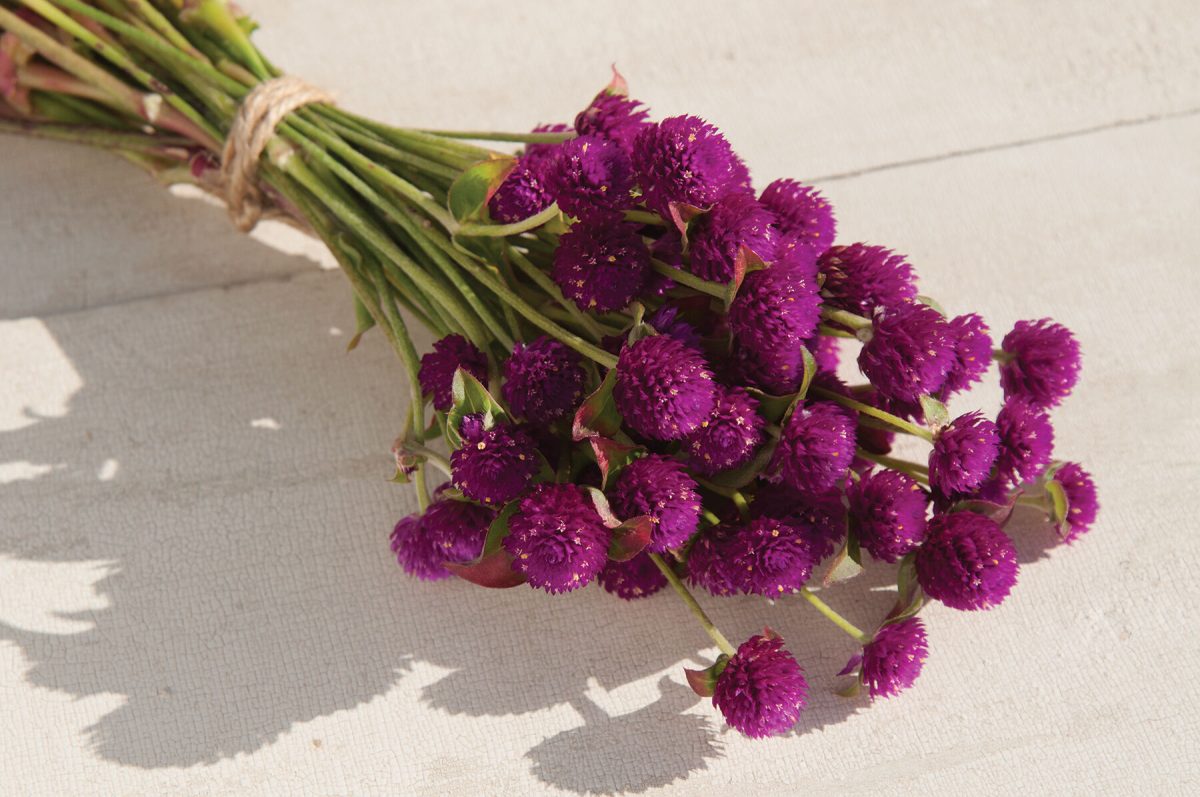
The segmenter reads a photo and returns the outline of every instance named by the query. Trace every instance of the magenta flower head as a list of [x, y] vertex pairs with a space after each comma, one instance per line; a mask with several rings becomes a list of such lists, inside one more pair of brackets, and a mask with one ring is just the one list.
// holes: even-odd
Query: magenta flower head
[[617, 408], [629, 426], [640, 435], [654, 440], [676, 440], [685, 438], [693, 432], [712, 414], [716, 398], [716, 384], [701, 354], [668, 335], [653, 335], [626, 345], [621, 350], [617, 367], [617, 377], [613, 393]]
[[701, 502], [696, 483], [681, 463], [662, 455], [650, 454], [631, 463], [623, 469], [609, 496], [613, 511], [622, 519], [648, 514], [653, 524], [652, 538], [645, 550], [652, 552], [661, 552], [682, 546], [696, 531], [700, 519]]
[[[518, 158], [516, 165], [489, 200], [488, 206], [491, 219], [503, 223], [515, 223], [537, 214], [549, 206], [553, 200], [547, 189], [545, 178], [546, 167], [552, 162], [559, 145], [530, 144], [523, 155]], [[563, 125], [543, 125], [535, 128], [534, 132], [563, 132], [567, 128]]]
[[446, 412], [453, 404], [452, 385], [455, 372], [461, 368], [483, 382], [487, 381], [487, 357], [476, 347], [461, 335], [451, 334], [435, 342], [434, 351], [423, 355], [418, 373], [418, 380], [424, 393], [431, 395], [435, 409]]
[[580, 488], [573, 484], [557, 484], [543, 483], [521, 499], [517, 510], [509, 520], [510, 533], [503, 540], [504, 548], [513, 556], [513, 567], [525, 575], [531, 585], [553, 594], [575, 590], [591, 582], [605, 565], [611, 534], [591, 502]]
[[988, 609], [1001, 603], [1016, 583], [1019, 568], [1016, 551], [1012, 541], [993, 520], [973, 512], [961, 511], [935, 517], [930, 523], [927, 538], [916, 553], [915, 564], [918, 582], [926, 594], [952, 608], [963, 610]]
[[809, 537], [802, 529], [775, 518], [764, 516], [750, 520], [736, 530], [731, 538], [727, 552], [731, 573], [740, 592], [773, 598], [798, 591], [808, 580], [816, 563]]
[[739, 528], [729, 524], [724, 524], [706, 530], [699, 535], [689, 550], [687, 559], [688, 579], [690, 583], [702, 587], [710, 593], [717, 596], [730, 596], [740, 592], [740, 580], [732, 565], [731, 546]]
[[1007, 400], [998, 415], [996, 423], [1000, 444], [1000, 450], [997, 467], [999, 473], [1014, 484], [1034, 479], [1042, 474], [1050, 462], [1053, 449], [1054, 433], [1048, 414], [1032, 400], [1022, 396], [1016, 396]]
[[512, 354], [505, 364], [502, 396], [514, 413], [539, 426], [546, 426], [574, 411], [581, 401], [586, 375], [578, 354], [561, 342], [542, 336], [527, 343], [516, 342]]
[[876, 313], [870, 338], [864, 345], [858, 357], [859, 368], [882, 395], [888, 398], [916, 404], [922, 394], [932, 394], [940, 388], [954, 360], [954, 346], [946, 323], [938, 312], [923, 304], [913, 302], [896, 306]]
[[790, 179], [779, 179], [769, 184], [761, 193], [759, 201], [774, 213], [777, 219], [776, 226], [783, 237], [791, 239], [811, 249], [819, 255], [828, 249], [835, 241], [836, 221], [833, 209], [826, 199], [814, 188]]
[[971, 385], [980, 381], [990, 365], [992, 357], [992, 343], [986, 323], [976, 314], [965, 314], [948, 320], [947, 325], [954, 349], [954, 359], [939, 393], [939, 398], [944, 401], [956, 393], [966, 389]]
[[929, 474], [930, 484], [946, 496], [968, 493], [979, 487], [987, 478], [999, 455], [999, 436], [995, 424], [976, 411], [959, 416], [936, 434], [933, 447], [929, 457]]
[[461, 446], [451, 454], [452, 483], [469, 499], [493, 506], [499, 506], [514, 498], [528, 487], [539, 467], [535, 443], [528, 433], [517, 427], [501, 422], [486, 430], [482, 415], [466, 415], [460, 424]]
[[452, 574], [443, 566], [448, 562], [466, 562], [476, 558], [480, 553], [487, 530], [494, 517], [492, 510], [470, 503], [442, 498], [434, 501], [422, 516], [412, 515], [401, 520], [391, 534], [391, 547], [404, 571], [423, 580], [439, 580], [447, 578]]
[[1072, 542], [1090, 529], [1097, 516], [1099, 507], [1096, 488], [1092, 477], [1078, 463], [1068, 462], [1056, 471], [1053, 478], [1062, 488], [1067, 497], [1068, 508], [1065, 541]]
[[862, 678], [872, 699], [879, 697], [891, 697], [912, 686], [919, 675], [928, 654], [926, 634], [923, 624], [919, 618], [911, 617], [899, 622], [885, 625], [877, 631], [871, 642], [864, 647], [862, 658]]
[[765, 484], [760, 487], [750, 508], [752, 517], [773, 517], [800, 530], [808, 540], [807, 544], [815, 563], [819, 562], [834, 552], [845, 538], [847, 514], [840, 489], [835, 488], [819, 495], [806, 495], [797, 493], [784, 485]]
[[775, 259], [775, 232], [772, 227], [774, 215], [749, 194], [733, 193], [723, 197], [711, 209], [694, 220], [688, 230], [690, 253], [690, 270], [700, 278], [725, 283], [733, 278], [739, 250], [744, 246], [764, 261], [769, 262]]
[[729, 388], [718, 386], [716, 402], [712, 415], [686, 439], [690, 468], [704, 476], [710, 476], [722, 471], [739, 467], [749, 461], [764, 438], [765, 421], [757, 412], [758, 402], [745, 391], [736, 387]]
[[803, 495], [818, 495], [830, 490], [848, 471], [855, 454], [855, 419], [850, 412], [835, 404], [827, 402], [806, 402], [794, 409], [782, 432], [779, 443], [770, 466], [770, 471], [779, 474], [784, 484]]
[[581, 136], [593, 136], [616, 142], [627, 154], [632, 152], [633, 142], [637, 135], [651, 124], [647, 121], [648, 111], [640, 102], [623, 95], [606, 91], [599, 92], [590, 105], [576, 116], [574, 126], [577, 133]]
[[1081, 353], [1078, 341], [1066, 327], [1045, 318], [1036, 321], [1018, 321], [1001, 343], [1003, 353], [1000, 357], [1000, 377], [1005, 396], [1023, 395], [1048, 408], [1056, 406], [1070, 393], [1077, 382], [1081, 365]]
[[650, 273], [650, 254], [635, 225], [623, 223], [601, 223], [579, 222], [563, 235], [555, 252], [551, 276], [567, 297], [583, 310], [598, 313], [622, 310], [643, 291]]
[[729, 659], [715, 684], [713, 702], [731, 727], [752, 738], [760, 738], [785, 732], [796, 723], [806, 704], [808, 685], [803, 671], [792, 655], [785, 649], [781, 638], [768, 630], [764, 635], [756, 635], [740, 645], [734, 656]]
[[877, 307], [893, 307], [907, 302], [915, 297], [917, 292], [914, 272], [905, 257], [881, 246], [856, 243], [846, 246], [832, 246], [821, 255], [818, 265], [825, 278], [823, 289], [831, 297], [829, 301], [832, 306], [865, 316], [870, 317]]
[[915, 549], [924, 538], [927, 524], [926, 518], [928, 498], [921, 486], [907, 475], [891, 470], [884, 469], [862, 475], [859, 481], [849, 484], [846, 490], [850, 514], [861, 545], [875, 558], [891, 563]]
[[840, 364], [841, 349], [838, 337], [819, 335], [809, 341], [809, 348], [814, 357], [818, 370], [836, 375]]
[[661, 590], [668, 583], [666, 578], [647, 554], [643, 552], [624, 562], [609, 560], [598, 576], [598, 581], [606, 591], [625, 600], [633, 600], [650, 596]]
[[702, 349], [702, 340], [696, 329], [689, 323], [679, 317], [679, 308], [665, 303], [656, 311], [646, 318], [646, 322], [660, 334], [667, 335], [698, 351]]
[[709, 207], [728, 194], [744, 188], [749, 175], [725, 138], [716, 128], [696, 116], [677, 116], [666, 119], [642, 131], [635, 139], [633, 149], [633, 163], [644, 193], [644, 201], [650, 207], [669, 219], [669, 204], [673, 202], [700, 207]]
[[796, 388], [803, 376], [802, 349], [815, 332], [819, 320], [821, 300], [814, 281], [805, 276], [803, 270], [783, 260], [767, 268], [752, 272], [747, 275], [730, 308], [728, 322], [749, 375], [768, 391], [782, 393], [790, 392]]
[[562, 143], [553, 163], [546, 168], [545, 177], [547, 188], [565, 214], [584, 220], [602, 220], [610, 218], [635, 204], [632, 192], [635, 182], [629, 157], [617, 143], [594, 136], [581, 136]]

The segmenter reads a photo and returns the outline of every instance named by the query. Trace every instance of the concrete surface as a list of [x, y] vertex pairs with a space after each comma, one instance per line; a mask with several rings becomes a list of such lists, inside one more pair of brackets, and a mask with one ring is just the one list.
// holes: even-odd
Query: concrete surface
[[[243, 238], [216, 208], [165, 193], [137, 171], [103, 154], [21, 139], [0, 141], [0, 736], [0, 794], [721, 794], [751, 786], [758, 794], [1186, 794], [1200, 789], [1195, 497], [1200, 476], [1196, 309], [1200, 296], [1200, 14], [1194, 2], [865, 3], [621, 4], [248, 0], [263, 47], [287, 68], [335, 91], [345, 105], [397, 123], [518, 129], [571, 116], [605, 80], [614, 60], [658, 115], [696, 111], [724, 128], [762, 183], [783, 174], [817, 179], [838, 210], [843, 239], [885, 243], [911, 255], [926, 291], [953, 311], [979, 310], [999, 335], [1017, 319], [1051, 315], [1075, 329], [1085, 349], [1083, 385], [1055, 415], [1059, 455], [1080, 459], [1096, 474], [1104, 509], [1095, 531], [1070, 549], [1052, 547], [1048, 532], [1027, 519], [1017, 529], [1024, 567], [1018, 591], [1000, 609], [976, 616], [930, 607], [931, 658], [915, 690], [872, 706], [829, 693], [852, 644], [798, 600], [707, 602], [726, 634], [741, 639], [768, 622], [788, 639], [814, 685], [810, 708], [793, 736], [756, 743], [738, 737], [684, 687], [680, 669], [713, 653], [672, 596], [624, 605], [594, 589], [554, 599], [526, 589], [487, 593], [460, 583], [425, 585], [402, 577], [386, 549], [389, 526], [413, 507], [406, 489], [383, 481], [406, 393], [399, 368], [377, 338], [344, 354], [353, 319], [346, 286], [314, 245], [271, 225]], [[882, 614], [889, 596], [848, 584], [828, 597], [864, 626]], [[994, 411], [999, 391], [991, 385], [971, 401]], [[888, 569], [862, 578], [885, 586]]]

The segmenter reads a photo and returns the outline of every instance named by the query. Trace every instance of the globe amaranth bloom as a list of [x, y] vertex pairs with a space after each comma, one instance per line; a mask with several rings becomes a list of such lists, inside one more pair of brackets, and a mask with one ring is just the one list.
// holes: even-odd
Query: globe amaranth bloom
[[661, 552], [682, 546], [697, 530], [701, 511], [701, 502], [696, 483], [682, 464], [668, 457], [656, 454], [651, 454], [632, 462], [622, 470], [609, 496], [613, 511], [622, 519], [643, 515], [650, 516], [653, 526], [652, 538], [645, 550], [652, 552]]
[[1097, 516], [1099, 507], [1096, 488], [1092, 476], [1077, 463], [1068, 462], [1054, 473], [1054, 480], [1060, 484], [1067, 498], [1068, 508], [1064, 538], [1068, 542], [1072, 542], [1090, 529]]
[[839, 406], [828, 402], [805, 402], [795, 408], [783, 429], [778, 446], [768, 470], [779, 475], [784, 484], [796, 491], [809, 495], [818, 495], [831, 489], [847, 474], [855, 453], [855, 421], [853, 414]]
[[995, 424], [976, 411], [959, 416], [936, 434], [929, 458], [929, 483], [946, 496], [968, 493], [977, 488], [986, 480], [999, 455], [999, 436]]
[[916, 302], [911, 302], [876, 312], [870, 336], [859, 353], [858, 362], [861, 371], [884, 397], [916, 404], [922, 395], [935, 393], [941, 386], [954, 360], [954, 348], [946, 322], [936, 310]]
[[430, 581], [448, 578], [452, 574], [443, 566], [448, 562], [465, 562], [475, 559], [480, 554], [488, 528], [495, 515], [490, 509], [466, 502], [441, 498], [434, 501], [422, 516], [412, 515], [402, 519], [396, 526], [391, 535], [391, 548], [402, 568], [409, 574]]
[[609, 219], [634, 205], [635, 201], [632, 192], [636, 185], [629, 157], [619, 144], [596, 136], [581, 136], [562, 143], [554, 160], [545, 170], [545, 181], [548, 190], [565, 214], [584, 220], [598, 220]]
[[1053, 449], [1054, 433], [1048, 414], [1035, 403], [1026, 397], [1014, 396], [1005, 402], [997, 417], [996, 423], [1000, 446], [997, 467], [998, 473], [1014, 484], [1034, 479], [1042, 474], [1050, 462]]
[[697, 330], [689, 323], [679, 316], [679, 307], [665, 304], [645, 319], [647, 324], [653, 327], [660, 334], [672, 337], [689, 347], [698, 351], [702, 350], [702, 340]]
[[801, 494], [782, 484], [768, 484], [761, 485], [750, 508], [751, 516], [775, 518], [799, 530], [806, 537], [808, 548], [815, 562], [819, 562], [830, 555], [845, 540], [847, 515], [840, 488], [835, 488], [818, 495]]
[[814, 357], [818, 370], [836, 375], [840, 362], [841, 348], [838, 337], [819, 335], [810, 339], [808, 346]]
[[907, 475], [887, 468], [862, 475], [859, 480], [848, 485], [846, 491], [852, 523], [856, 529], [861, 546], [875, 558], [891, 563], [915, 549], [925, 537], [928, 499], [920, 485]]
[[745, 167], [733, 152], [728, 142], [716, 128], [696, 116], [677, 116], [668, 118], [641, 131], [635, 139], [632, 154], [634, 166], [642, 188], [644, 201], [651, 208], [669, 219], [669, 203], [679, 203], [700, 207], [709, 207], [727, 194], [743, 189], [748, 177]]
[[627, 153], [631, 153], [634, 139], [644, 129], [652, 124], [647, 120], [648, 110], [639, 102], [627, 96], [610, 92], [606, 90], [599, 93], [588, 106], [575, 117], [574, 127], [579, 136], [594, 136], [615, 142]]
[[1066, 327], [1045, 318], [1035, 321], [1018, 321], [1001, 343], [1000, 378], [1005, 397], [1022, 395], [1047, 408], [1056, 406], [1070, 393], [1078, 380], [1081, 363], [1080, 346], [1073, 334]]
[[912, 686], [919, 675], [928, 654], [926, 632], [920, 618], [912, 617], [898, 622], [885, 625], [878, 630], [870, 643], [863, 649], [861, 677], [872, 698], [893, 696]]
[[539, 426], [545, 426], [573, 412], [581, 401], [586, 377], [579, 354], [560, 342], [541, 335], [528, 343], [516, 342], [512, 354], [505, 364], [502, 395], [511, 410], [516, 414]]
[[451, 454], [452, 483], [468, 498], [488, 505], [499, 506], [514, 498], [528, 487], [539, 467], [535, 443], [528, 433], [518, 427], [499, 422], [490, 428], [485, 428], [483, 415], [466, 415], [460, 424], [461, 446]]
[[650, 273], [650, 254], [635, 225], [623, 223], [601, 223], [577, 222], [562, 236], [554, 256], [551, 276], [566, 297], [572, 300], [580, 309], [597, 313], [604, 313], [623, 309], [644, 290]]
[[730, 552], [732, 541], [737, 531], [737, 527], [731, 524], [724, 524], [704, 530], [689, 549], [687, 559], [688, 581], [694, 585], [702, 587], [712, 594], [718, 596], [728, 596], [736, 594], [740, 591], [739, 581], [733, 567]]
[[[549, 206], [553, 201], [545, 181], [545, 171], [557, 151], [558, 145], [532, 144], [526, 148], [526, 152], [518, 158], [514, 168], [506, 177], [489, 200], [488, 206], [491, 219], [505, 224], [518, 222], [535, 215]], [[563, 125], [543, 126], [536, 127], [533, 132], [564, 132], [567, 128]]]
[[731, 727], [752, 738], [760, 738], [784, 732], [795, 724], [806, 705], [808, 686], [802, 669], [777, 635], [770, 632], [750, 638], [739, 646], [718, 677], [714, 688], [713, 701]]
[[435, 409], [446, 412], [453, 404], [452, 385], [455, 372], [461, 368], [483, 382], [487, 380], [487, 359], [482, 351], [460, 335], [451, 334], [435, 342], [433, 351], [422, 356], [418, 376], [418, 380], [424, 393], [431, 395]]
[[710, 476], [722, 471], [739, 467], [749, 461], [764, 438], [765, 421], [757, 412], [758, 402], [741, 388], [718, 386], [714, 412], [686, 440], [690, 467], [701, 475]]
[[768, 185], [761, 194], [758, 200], [776, 215], [776, 225], [782, 236], [793, 240], [811, 249], [819, 255], [829, 248], [835, 240], [836, 222], [833, 208], [821, 193], [814, 188], [790, 179], [778, 179]]
[[616, 382], [613, 393], [617, 408], [630, 428], [645, 437], [658, 440], [678, 440], [690, 435], [711, 415], [716, 401], [716, 385], [702, 355], [668, 335], [653, 335], [625, 345], [619, 356]]
[[988, 327], [981, 317], [975, 314], [966, 314], [947, 320], [947, 326], [953, 344], [954, 360], [947, 374], [938, 396], [942, 401], [946, 401], [953, 395], [980, 381], [990, 365], [992, 357], [992, 342], [988, 332]]
[[808, 536], [800, 529], [776, 518], [759, 516], [737, 527], [730, 540], [726, 554], [729, 558], [730, 572], [739, 591], [773, 598], [798, 591], [808, 580], [817, 561], [813, 553]]
[[906, 257], [883, 247], [856, 243], [845, 246], [833, 246], [826, 250], [818, 260], [818, 267], [825, 278], [823, 286], [831, 306], [864, 316], [870, 317], [877, 307], [891, 307], [909, 302], [917, 293], [915, 275]]
[[553, 594], [575, 590], [591, 582], [604, 567], [612, 535], [586, 494], [576, 484], [538, 484], [528, 495], [520, 499], [517, 510], [509, 519], [509, 532], [502, 543], [513, 559], [513, 567], [526, 576], [529, 584]]
[[735, 262], [743, 245], [766, 263], [775, 259], [775, 232], [771, 225], [775, 216], [751, 196], [743, 193], [732, 193], [722, 198], [707, 212], [694, 219], [688, 229], [691, 272], [704, 279], [724, 283], [732, 279], [735, 272]]
[[1000, 604], [1009, 593], [1016, 582], [1019, 568], [1016, 551], [1012, 541], [993, 520], [973, 512], [961, 511], [934, 517], [930, 523], [927, 538], [915, 555], [917, 580], [926, 594], [952, 608], [963, 610], [987, 609]]
[[668, 583], [666, 578], [647, 554], [643, 552], [624, 562], [610, 560], [598, 576], [598, 580], [605, 590], [625, 600], [633, 600], [650, 596], [661, 590]]
[[737, 345], [738, 355], [748, 376], [769, 392], [786, 393], [795, 390], [803, 377], [803, 348], [815, 332], [819, 320], [821, 300], [814, 282], [786, 260], [780, 260], [770, 267], [748, 273], [729, 310], [728, 323]]

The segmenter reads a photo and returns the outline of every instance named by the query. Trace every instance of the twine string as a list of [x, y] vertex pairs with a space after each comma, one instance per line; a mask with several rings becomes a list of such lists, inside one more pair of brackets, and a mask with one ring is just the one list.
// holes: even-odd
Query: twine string
[[243, 99], [231, 126], [221, 154], [221, 183], [231, 219], [237, 228], [244, 232], [250, 231], [264, 214], [264, 198], [256, 180], [259, 158], [279, 125], [287, 115], [308, 104], [319, 103], [333, 104], [333, 98], [326, 92], [296, 77], [285, 75], [256, 85]]

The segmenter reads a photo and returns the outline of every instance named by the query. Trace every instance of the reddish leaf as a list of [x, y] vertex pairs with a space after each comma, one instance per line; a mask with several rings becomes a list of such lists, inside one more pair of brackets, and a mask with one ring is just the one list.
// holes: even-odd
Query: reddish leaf
[[705, 697], [713, 697], [716, 683], [728, 662], [729, 658], [726, 654], [721, 654], [711, 667], [700, 670], [685, 668], [684, 671], [689, 685], [698, 696]]
[[627, 82], [623, 75], [619, 72], [614, 62], [611, 66], [612, 72], [612, 79], [602, 93], [611, 96], [619, 96], [626, 97], [630, 94]]
[[639, 450], [637, 446], [625, 444], [598, 435], [587, 438], [591, 445], [596, 462], [602, 476], [601, 485], [602, 489], [606, 489], [610, 479], [619, 473], [628, 463], [632, 461]]
[[610, 369], [599, 388], [585, 399], [575, 416], [572, 429], [573, 440], [580, 441], [597, 435], [610, 438], [616, 435], [621, 427], [622, 418], [617, 410], [612, 393], [616, 378], [616, 369]]
[[506, 549], [501, 548], [472, 563], [446, 563], [446, 568], [459, 577], [477, 585], [490, 588], [509, 588], [517, 586], [525, 582], [525, 576], [512, 568], [512, 558]]
[[705, 212], [701, 208], [691, 205], [671, 201], [668, 205], [668, 211], [671, 220], [681, 235], [683, 245], [686, 250], [689, 225], [695, 218]]
[[644, 515], [628, 519], [613, 529], [613, 534], [608, 553], [609, 558], [621, 562], [630, 560], [642, 551], [651, 540], [654, 524], [649, 516]]

